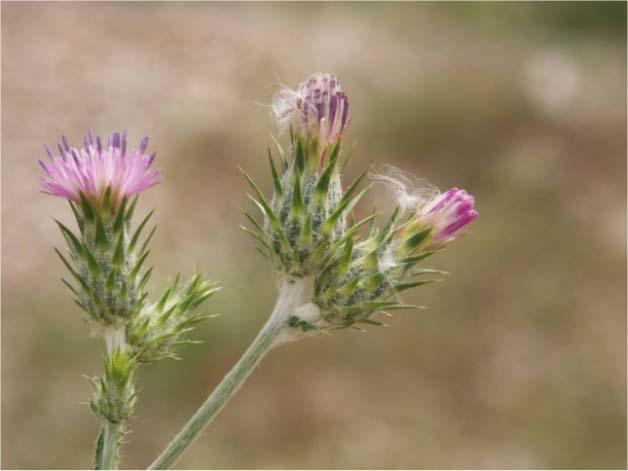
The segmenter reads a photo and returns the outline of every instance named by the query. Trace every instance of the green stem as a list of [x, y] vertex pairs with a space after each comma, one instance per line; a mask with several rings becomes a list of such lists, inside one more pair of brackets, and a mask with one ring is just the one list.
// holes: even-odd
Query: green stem
[[124, 426], [121, 424], [114, 424], [108, 423], [102, 426], [97, 445], [95, 469], [100, 470], [111, 470], [118, 469], [120, 445], [124, 434]]
[[168, 469], [175, 464], [181, 455], [205, 429], [236, 391], [245, 381], [269, 350], [274, 346], [278, 336], [286, 326], [288, 319], [294, 312], [295, 308], [302, 304], [306, 280], [299, 278], [291, 278], [285, 280], [280, 287], [277, 302], [271, 315], [259, 334], [239, 361], [216, 388], [174, 439], [149, 468], [153, 470], [158, 469]]
[[[119, 464], [120, 450], [125, 430], [125, 424], [108, 422], [102, 425], [97, 441], [96, 446], [94, 464], [94, 469], [101, 470], [113, 470], [118, 469]], [[112, 326], [105, 330], [104, 337], [107, 354], [109, 357], [115, 349], [126, 349], [125, 331], [120, 326]]]

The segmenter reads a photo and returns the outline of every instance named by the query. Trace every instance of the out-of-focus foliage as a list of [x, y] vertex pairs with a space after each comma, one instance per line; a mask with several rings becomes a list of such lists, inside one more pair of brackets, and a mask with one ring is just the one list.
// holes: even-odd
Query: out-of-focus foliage
[[[36, 157], [63, 132], [76, 141], [91, 127], [102, 133], [127, 127], [131, 136], [151, 135], [165, 180], [141, 198], [141, 211], [157, 208], [151, 260], [159, 274], [196, 268], [225, 286], [210, 302], [211, 311], [226, 314], [195, 333], [205, 343], [179, 351], [184, 361], [166, 361], [143, 368], [138, 377], [138, 409], [122, 462], [130, 468], [147, 466], [244, 350], [269, 313], [275, 293], [269, 267], [240, 229], [241, 208], [252, 209], [236, 164], [240, 164], [269, 192], [265, 150], [273, 130], [268, 107], [279, 80], [293, 86], [316, 69], [336, 71], [351, 99], [354, 119], [346, 142], [357, 141], [347, 172], [350, 180], [371, 163], [393, 163], [442, 187], [461, 186], [475, 195], [480, 215], [468, 235], [431, 260], [431, 267], [452, 272], [446, 281], [403, 298], [430, 309], [396, 314], [389, 329], [373, 328], [367, 334], [348, 332], [283, 346], [272, 354], [180, 463], [180, 467], [624, 467], [626, 463], [626, 81], [626, 5], [619, 3], [492, 4], [355, 4], [3, 3], [2, 8], [2, 440], [3, 468], [88, 467], [98, 426], [85, 404], [91, 388], [82, 375], [99, 373], [100, 356], [79, 311], [59, 279], [65, 272], [51, 248], [64, 242], [51, 217], [71, 226], [72, 214], [62, 201], [38, 195]], [[367, 215], [375, 198], [384, 212], [393, 210], [385, 190], [379, 187], [357, 207], [357, 217]], [[152, 288], [163, 288], [169, 280], [156, 276]]]

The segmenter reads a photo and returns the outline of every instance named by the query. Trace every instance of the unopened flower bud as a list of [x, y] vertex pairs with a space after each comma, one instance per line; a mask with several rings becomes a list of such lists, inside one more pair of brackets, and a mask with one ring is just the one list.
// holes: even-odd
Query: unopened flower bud
[[[274, 109], [282, 116], [295, 112], [300, 124], [297, 133], [292, 136], [289, 158], [279, 146], [280, 165], [278, 170], [273, 158], [269, 155], [274, 191], [272, 199], [266, 198], [248, 175], [245, 176], [255, 192], [254, 200], [264, 215], [260, 223], [247, 213], [245, 214], [254, 227], [247, 229], [261, 245], [260, 250], [273, 261], [280, 272], [296, 276], [305, 276], [318, 270], [321, 264], [347, 235], [346, 215], [360, 199], [363, 193], [353, 195], [365, 172], [343, 192], [342, 185], [341, 139], [348, 124], [348, 98], [341, 90], [336, 77], [330, 74], [315, 74], [300, 86], [295, 96], [292, 108], [284, 102], [277, 101]], [[285, 89], [280, 95], [286, 95]]]
[[282, 128], [292, 121], [296, 124], [298, 133], [312, 137], [323, 147], [327, 144], [333, 144], [343, 137], [349, 125], [349, 101], [347, 96], [341, 89], [339, 80], [334, 74], [326, 73], [315, 73], [298, 86], [296, 92], [284, 86], [274, 96], [272, 108], [273, 114]]

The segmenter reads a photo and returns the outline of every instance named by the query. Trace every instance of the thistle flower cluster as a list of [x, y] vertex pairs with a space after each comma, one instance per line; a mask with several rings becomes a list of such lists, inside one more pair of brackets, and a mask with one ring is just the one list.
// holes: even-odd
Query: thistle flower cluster
[[136, 364], [174, 356], [176, 346], [187, 341], [183, 338], [195, 324], [209, 317], [196, 312], [195, 308], [219, 288], [197, 275], [179, 290], [179, 275], [157, 303], [150, 303], [146, 287], [153, 270], [145, 265], [149, 254], [149, 243], [155, 231], [155, 227], [145, 235], [145, 230], [153, 212], [148, 213], [136, 226], [132, 222], [139, 193], [157, 184], [161, 179], [160, 169], [151, 168], [157, 154], [147, 155], [148, 138], [144, 138], [136, 151], [127, 149], [126, 132], [111, 134], [106, 145], [90, 131], [82, 149], [70, 147], [64, 136], [56, 156], [46, 147], [50, 162], [39, 162], [46, 173], [40, 178], [44, 193], [67, 198], [79, 227], [76, 233], [57, 220], [68, 247], [67, 256], [55, 249], [72, 277], [63, 281], [74, 294], [76, 302], [86, 314], [95, 331], [104, 337], [107, 347], [104, 376], [90, 379], [94, 390], [94, 397], [90, 404], [95, 413], [105, 422], [114, 423], [126, 422], [135, 407], [134, 377]]
[[351, 212], [366, 190], [355, 193], [366, 172], [343, 191], [342, 172], [345, 162], [340, 162], [344, 137], [350, 120], [348, 97], [341, 91], [339, 81], [334, 75], [317, 73], [308, 78], [294, 91], [284, 87], [275, 96], [272, 113], [282, 128], [288, 123], [295, 123], [296, 133], [290, 132], [289, 158], [278, 144], [280, 166], [278, 171], [269, 150], [269, 156], [274, 192], [272, 198], [266, 198], [250, 177], [244, 174], [256, 194], [253, 199], [261, 211], [263, 220], [259, 221], [244, 213], [254, 227], [245, 229], [258, 241], [260, 252], [271, 260], [276, 270], [283, 274], [296, 277], [313, 276], [313, 293], [307, 304], [290, 318], [288, 326], [308, 332], [348, 327], [362, 323], [382, 324], [373, 318], [376, 313], [413, 307], [399, 302], [399, 292], [435, 281], [425, 276], [443, 272], [419, 267], [419, 262], [443, 248], [460, 234], [461, 229], [477, 217], [473, 198], [463, 190], [453, 188], [442, 195], [430, 189], [413, 188], [408, 185], [408, 179], [395, 170], [389, 174], [373, 175], [373, 180], [386, 182], [397, 196], [399, 205], [386, 225], [380, 228], [375, 225], [375, 214], [355, 223], [349, 220]]

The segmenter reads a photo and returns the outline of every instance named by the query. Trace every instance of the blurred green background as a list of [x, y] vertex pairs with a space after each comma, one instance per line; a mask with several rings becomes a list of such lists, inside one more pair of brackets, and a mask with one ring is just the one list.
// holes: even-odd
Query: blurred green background
[[[205, 343], [183, 349], [183, 361], [162, 361], [140, 371], [140, 404], [124, 453], [123, 466], [140, 469], [150, 463], [242, 353], [270, 313], [275, 293], [272, 272], [239, 227], [248, 189], [235, 168], [239, 163], [270, 190], [264, 150], [276, 130], [268, 115], [271, 97], [279, 81], [294, 86], [314, 70], [337, 72], [352, 101], [353, 119], [348, 141], [357, 143], [347, 172], [352, 179], [369, 164], [391, 163], [445, 188], [458, 185], [476, 195], [480, 216], [467, 235], [427, 264], [452, 273], [445, 282], [410, 293], [405, 300], [429, 306], [429, 310], [398, 313], [387, 328], [370, 328], [368, 333], [348, 331], [284, 346], [270, 356], [178, 465], [183, 468], [412, 468], [431, 467], [620, 468], [626, 466], [626, 11], [625, 3], [396, 4], [2, 3], [2, 464], [4, 468], [88, 468], [98, 425], [85, 403], [91, 391], [82, 375], [100, 373], [101, 342], [93, 338], [60, 278], [65, 270], [51, 249], [64, 244], [52, 218], [71, 224], [71, 214], [63, 200], [39, 194], [37, 157], [64, 132], [77, 145], [91, 126], [101, 135], [126, 127], [134, 144], [148, 133], [165, 175], [164, 182], [141, 197], [141, 211], [157, 208], [158, 232], [153, 240], [154, 292], [161, 290], [170, 274], [200, 270], [225, 285], [208, 307], [225, 315], [202, 326], [194, 336]], [[386, 191], [376, 187], [357, 211], [365, 215], [375, 199], [384, 211], [393, 208]]]

